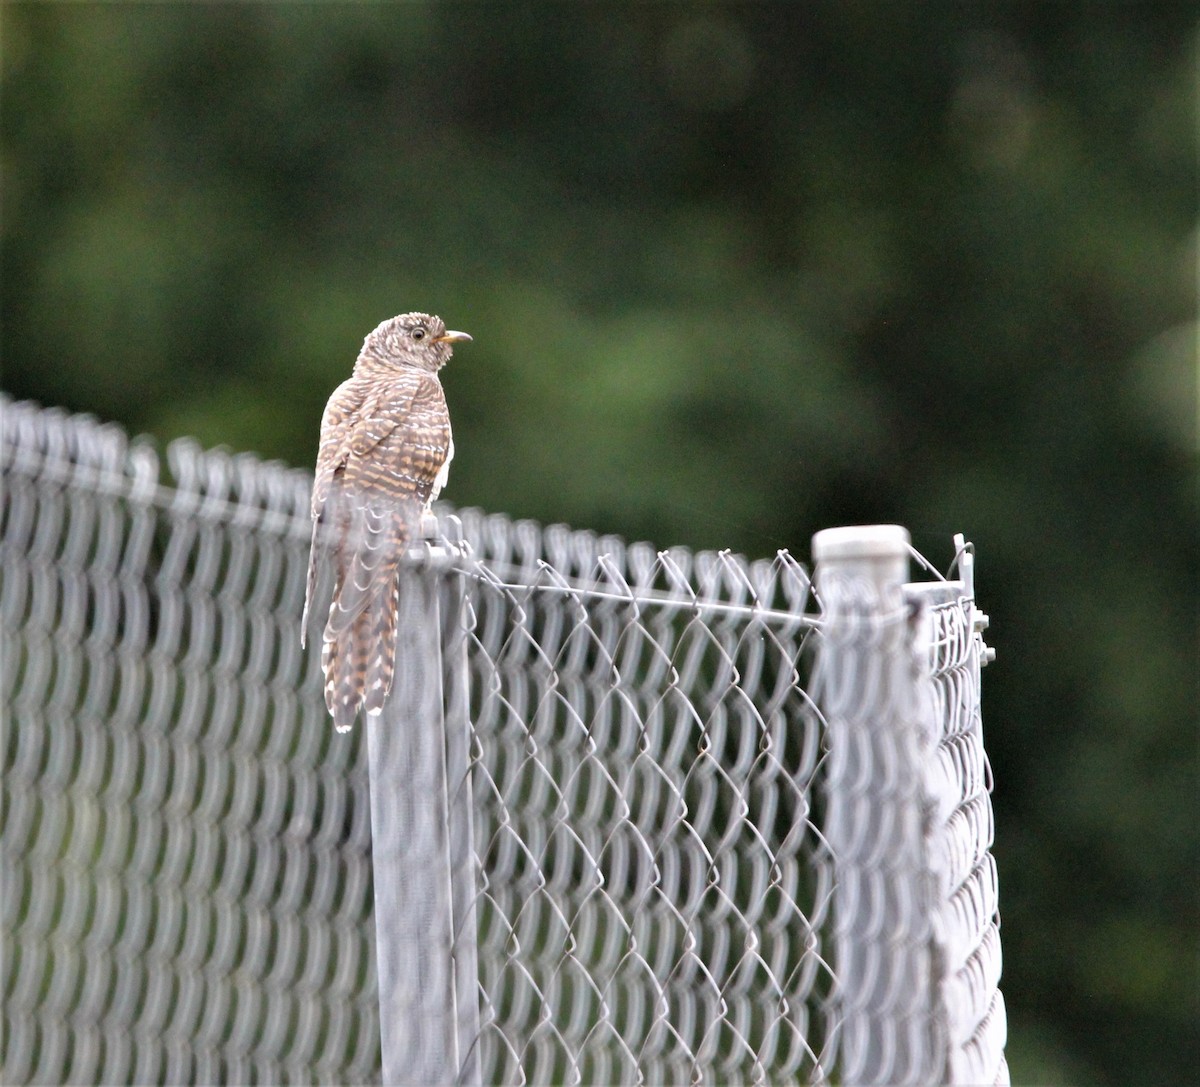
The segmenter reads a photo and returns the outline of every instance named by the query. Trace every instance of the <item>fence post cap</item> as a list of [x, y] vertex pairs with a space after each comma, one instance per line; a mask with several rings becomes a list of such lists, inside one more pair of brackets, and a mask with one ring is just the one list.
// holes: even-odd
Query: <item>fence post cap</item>
[[910, 552], [910, 534], [904, 526], [891, 524], [835, 527], [821, 530], [814, 534], [812, 541], [812, 554], [815, 563], [843, 560], [907, 558]]

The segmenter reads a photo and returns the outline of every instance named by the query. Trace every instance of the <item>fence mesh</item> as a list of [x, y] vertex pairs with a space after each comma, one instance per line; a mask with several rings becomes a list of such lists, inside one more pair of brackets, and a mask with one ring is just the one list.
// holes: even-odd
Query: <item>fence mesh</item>
[[[788, 556], [750, 568], [728, 556], [689, 556], [571, 535], [551, 542], [549, 564], [522, 563], [508, 587], [482, 580], [470, 599], [471, 720], [476, 744], [473, 791], [480, 813], [476, 840], [485, 889], [479, 904], [484, 1081], [615, 1083], [778, 1082], [824, 1078], [832, 1055], [831, 975], [821, 936], [829, 905], [833, 866], [813, 813], [822, 766], [820, 721], [799, 682], [811, 623], [802, 615], [808, 577]], [[770, 610], [776, 595], [795, 605], [794, 610]]]
[[[418, 620], [441, 677], [437, 730], [399, 714], [393, 732], [435, 742], [444, 780], [369, 781], [363, 729], [338, 737], [325, 714], [317, 654], [297, 644], [309, 540], [309, 473], [174, 442], [165, 455], [91, 419], [4, 401], [0, 613], [3, 626], [4, 790], [1, 829], [5, 1083], [178, 1082], [379, 1082], [381, 988], [376, 965], [408, 916], [376, 915], [371, 812], [396, 791], [416, 797], [411, 820], [428, 811], [421, 798], [445, 792], [454, 881], [446, 893], [459, 1044], [453, 1079], [491, 1083], [993, 1082], [1006, 1078], [988, 776], [979, 723], [980, 642], [969, 582], [909, 592], [884, 624], [850, 626], [846, 644], [876, 653], [867, 665], [825, 655], [837, 591], [812, 593], [806, 570], [785, 553], [753, 564], [727, 553], [694, 555], [466, 511], [447, 513], [407, 577], [430, 591], [404, 593]], [[409, 905], [441, 901], [414, 853], [376, 812], [375, 847], [397, 846]], [[873, 736], [868, 720], [892, 682], [902, 694], [900, 742]], [[860, 766], [837, 755], [841, 733], [871, 756]], [[905, 836], [899, 854], [880, 850], [889, 832]]]

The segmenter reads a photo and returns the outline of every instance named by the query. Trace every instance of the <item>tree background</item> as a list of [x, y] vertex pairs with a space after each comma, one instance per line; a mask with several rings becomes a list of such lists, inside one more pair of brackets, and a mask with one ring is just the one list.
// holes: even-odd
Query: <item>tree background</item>
[[986, 673], [984, 723], [995, 779], [1011, 1065], [1017, 1083], [1189, 1083], [1200, 1065], [1198, 980], [1196, 343], [1198, 21], [1192, 4], [828, 3], [3, 4], [3, 385], [10, 393], [119, 421], [165, 440], [183, 434], [307, 466], [314, 461], [320, 411], [371, 327], [400, 310], [429, 309], [476, 336], [444, 373], [459, 450], [447, 495], [453, 502], [672, 544], [806, 555], [813, 531], [839, 523], [902, 522], [926, 555], [949, 562], [951, 533], [962, 530], [978, 546], [978, 590], [1000, 658]]

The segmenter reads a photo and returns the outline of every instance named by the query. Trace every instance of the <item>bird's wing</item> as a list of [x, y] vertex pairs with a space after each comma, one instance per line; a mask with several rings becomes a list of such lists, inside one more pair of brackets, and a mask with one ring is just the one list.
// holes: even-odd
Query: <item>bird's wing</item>
[[346, 487], [345, 472], [351, 457], [365, 455], [393, 428], [403, 409], [404, 389], [398, 390], [401, 403], [388, 410], [383, 405], [390, 388], [352, 377], [341, 384], [330, 397], [322, 417], [319, 446], [311, 504], [313, 530], [301, 631], [301, 646], [305, 644], [309, 612], [315, 595], [319, 554], [325, 542], [335, 553], [339, 583], [346, 566], [340, 556], [346, 551], [347, 533], [356, 503]]
[[365, 456], [394, 427], [406, 408], [409, 397], [404, 397], [404, 389], [397, 390], [401, 404], [388, 404], [390, 388], [379, 388], [379, 383], [352, 378], [341, 384], [331, 396], [323, 415], [312, 501], [312, 515], [315, 520], [321, 517], [335, 482], [342, 475], [351, 456]]
[[355, 619], [387, 593], [398, 562], [420, 516], [445, 457], [448, 440], [448, 419], [440, 385], [430, 374], [406, 371], [368, 394], [335, 443], [331, 438], [327, 482], [319, 504], [313, 500], [319, 522], [332, 525], [336, 585], [326, 634], [336, 636], [353, 627]]
[[352, 491], [376, 497], [408, 501], [414, 499], [424, 504], [445, 461], [449, 444], [449, 420], [440, 383], [431, 374], [410, 370], [392, 383], [386, 400], [368, 404], [347, 439], [342, 484]]
[[348, 455], [335, 477], [342, 509], [339, 515], [345, 528], [340, 532], [336, 605], [330, 616], [328, 633], [341, 633], [386, 589], [382, 580], [391, 578], [425, 506], [443, 464], [449, 441], [449, 421], [440, 385], [431, 375], [414, 371], [393, 384], [387, 399], [374, 404], [357, 422], [347, 441]]

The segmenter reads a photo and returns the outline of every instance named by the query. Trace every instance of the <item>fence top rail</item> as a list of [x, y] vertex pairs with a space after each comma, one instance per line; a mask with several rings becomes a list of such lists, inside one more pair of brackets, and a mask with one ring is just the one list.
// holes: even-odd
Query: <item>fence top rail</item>
[[[531, 591], [563, 594], [594, 602], [637, 605], [786, 627], [819, 627], [819, 603], [808, 568], [785, 549], [770, 558], [752, 560], [729, 551], [692, 551], [681, 546], [660, 550], [648, 544], [556, 524], [548, 525], [440, 502], [424, 527], [424, 540], [410, 551], [412, 561], [447, 561], [465, 574], [514, 595]], [[170, 442], [163, 456], [152, 440], [142, 435], [131, 439], [119, 425], [12, 398], [0, 391], [0, 464], [6, 472], [161, 509], [172, 515], [212, 521], [297, 541], [309, 541], [312, 472], [222, 448], [206, 449], [189, 437]], [[913, 548], [910, 556], [937, 580], [922, 587], [920, 595], [932, 604], [971, 595], [966, 581], [948, 581]]]
[[[619, 537], [507, 517], [438, 503], [436, 520], [426, 519], [424, 542], [413, 549], [412, 559], [436, 549], [454, 556], [454, 564], [467, 574], [513, 592], [535, 589], [615, 602], [651, 603], [677, 609], [715, 609], [775, 622], [809, 622], [802, 617], [810, 601], [809, 574], [803, 565], [784, 550], [771, 559], [753, 561], [730, 552], [695, 552], [679, 547], [659, 551], [645, 543], [628, 543]], [[189, 519], [208, 520], [307, 543], [313, 531], [309, 513], [312, 472], [221, 448], [205, 450], [191, 438], [170, 442], [163, 457], [153, 442], [143, 436], [131, 440], [119, 425], [11, 399], [0, 392], [0, 462], [5, 472], [154, 507]]]

